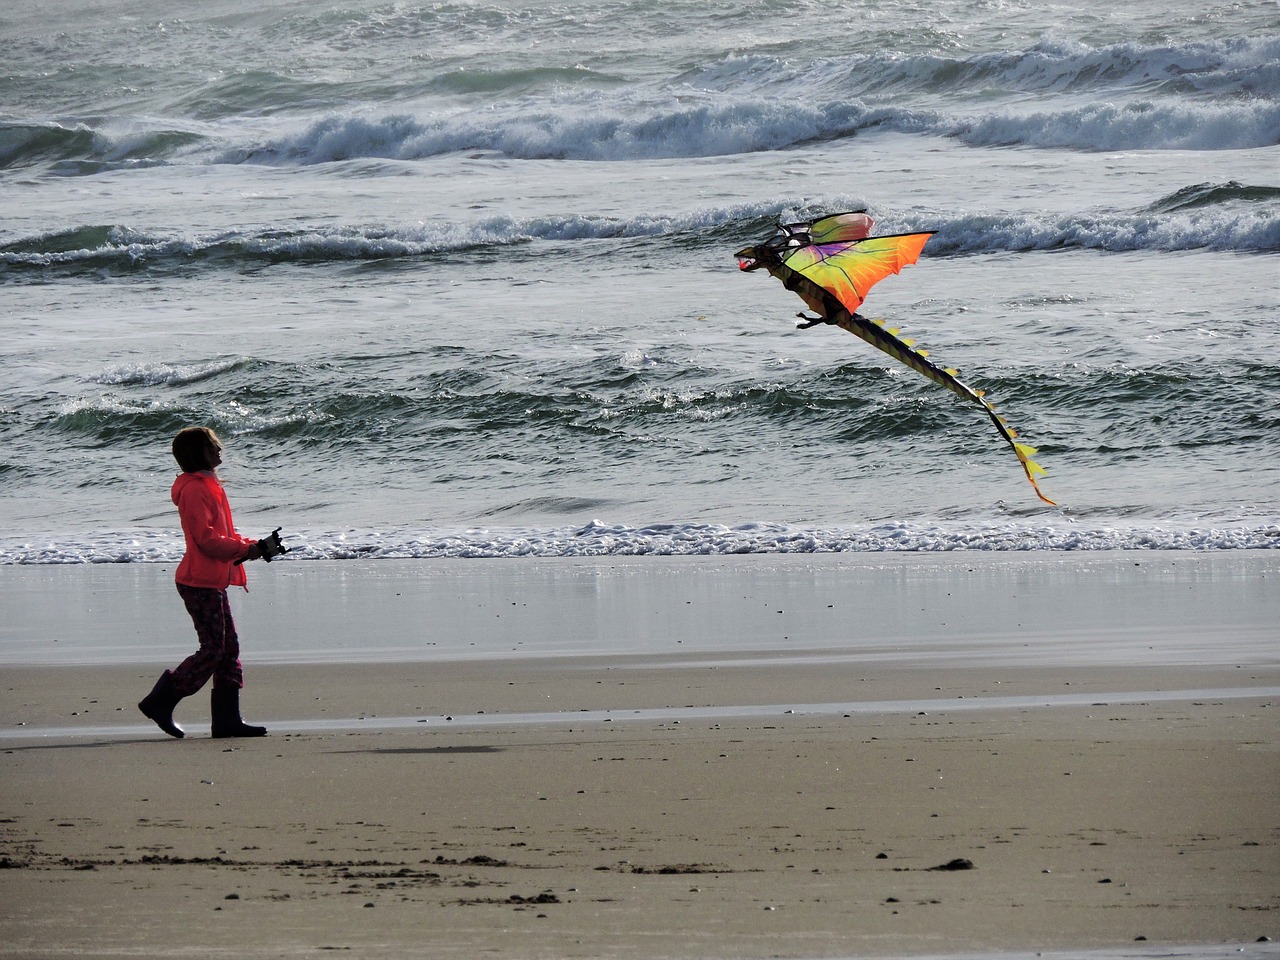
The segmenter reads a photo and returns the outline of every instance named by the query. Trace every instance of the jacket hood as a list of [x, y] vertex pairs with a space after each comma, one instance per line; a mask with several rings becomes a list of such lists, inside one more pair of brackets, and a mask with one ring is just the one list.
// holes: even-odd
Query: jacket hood
[[195, 483], [203, 484], [206, 477], [206, 473], [201, 471], [187, 473], [186, 472], [179, 474], [176, 478], [171, 489], [171, 500], [176, 505], [178, 505], [181, 494], [190, 484]]

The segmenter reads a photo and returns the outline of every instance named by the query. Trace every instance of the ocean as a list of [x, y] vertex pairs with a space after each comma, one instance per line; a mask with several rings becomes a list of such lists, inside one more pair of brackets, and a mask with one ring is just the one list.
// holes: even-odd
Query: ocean
[[[0, 564], [176, 561], [183, 547], [169, 495], [172, 435], [187, 424], [210, 424], [228, 446], [222, 475], [244, 534], [283, 529], [291, 560], [876, 551], [1278, 548], [1280, 541], [1280, 6], [1275, 2], [890, 2], [571, 0], [448, 0], [444, 2], [49, 0], [0, 12], [0, 364]], [[1047, 469], [1042, 505], [984, 414], [837, 328], [795, 329], [801, 301], [763, 273], [739, 273], [733, 254], [788, 220], [866, 208], [883, 234], [936, 229], [919, 262], [874, 288], [863, 311], [899, 327], [994, 402]]]

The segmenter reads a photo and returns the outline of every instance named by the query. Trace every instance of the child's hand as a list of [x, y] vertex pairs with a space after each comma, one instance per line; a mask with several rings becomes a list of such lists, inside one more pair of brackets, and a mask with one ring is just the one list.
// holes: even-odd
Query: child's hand
[[249, 549], [247, 553], [241, 562], [260, 559], [262, 555], [260, 546], [255, 542]]

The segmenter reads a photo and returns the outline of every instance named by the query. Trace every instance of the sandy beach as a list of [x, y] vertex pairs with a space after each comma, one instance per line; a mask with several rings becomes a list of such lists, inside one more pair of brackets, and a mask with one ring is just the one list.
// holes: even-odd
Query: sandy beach
[[[244, 715], [272, 729], [264, 740], [209, 740], [204, 693], [179, 706], [188, 739], [166, 739], [133, 708], [171, 654], [189, 645], [162, 565], [0, 569], [8, 622], [0, 633], [0, 750], [4, 770], [0, 824], [0, 957], [22, 957], [755, 958], [939, 956], [1276, 956], [1280, 926], [1280, 662], [1274, 642], [1280, 557], [1264, 552], [1216, 555], [747, 559], [475, 565], [296, 563], [254, 568], [253, 593], [235, 600], [248, 670]], [[345, 644], [357, 629], [382, 638], [356, 650]], [[141, 631], [168, 632], [139, 655]], [[514, 641], [498, 614], [508, 614], [527, 642]]]

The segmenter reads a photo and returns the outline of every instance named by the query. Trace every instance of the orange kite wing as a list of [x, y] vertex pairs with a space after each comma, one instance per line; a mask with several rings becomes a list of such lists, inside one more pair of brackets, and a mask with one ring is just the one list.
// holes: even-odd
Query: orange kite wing
[[856, 313], [874, 284], [916, 262], [933, 232], [875, 237], [853, 241], [805, 245], [781, 257], [787, 267], [805, 277], [835, 296], [850, 314]]

